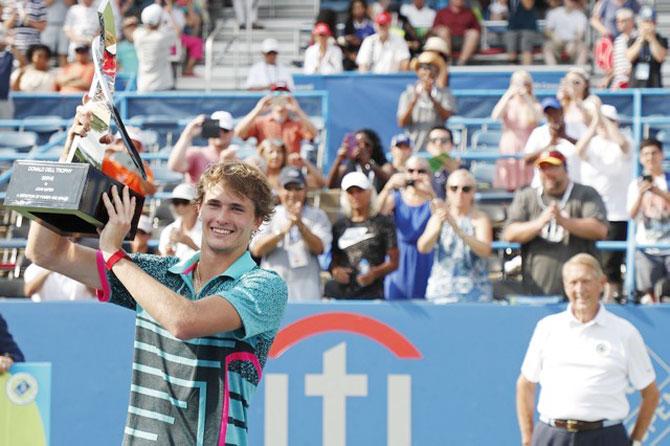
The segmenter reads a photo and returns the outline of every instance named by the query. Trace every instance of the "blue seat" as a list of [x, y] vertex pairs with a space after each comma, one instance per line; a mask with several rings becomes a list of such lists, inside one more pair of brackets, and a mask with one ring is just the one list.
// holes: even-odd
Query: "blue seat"
[[183, 182], [184, 178], [183, 174], [173, 171], [169, 169], [165, 166], [157, 166], [151, 168], [154, 174], [154, 178], [156, 183], [162, 186], [175, 186]]
[[496, 166], [494, 164], [483, 162], [472, 162], [470, 167], [470, 171], [478, 184], [484, 184], [492, 187], [495, 171]]
[[38, 144], [40, 145], [46, 143], [49, 139], [51, 135], [57, 133], [65, 128], [64, 120], [60, 116], [54, 115], [35, 115], [23, 119], [23, 123], [20, 130], [31, 131], [38, 133]]
[[15, 150], [23, 153], [28, 152], [37, 144], [38, 136], [36, 132], [30, 131], [7, 131], [5, 132], [0, 132], [0, 148], [6, 148]]
[[477, 130], [473, 133], [472, 138], [472, 142], [471, 146], [472, 150], [481, 151], [485, 150], [490, 151], [498, 151], [502, 132], [499, 130], [494, 130], [489, 129], [485, 130]]

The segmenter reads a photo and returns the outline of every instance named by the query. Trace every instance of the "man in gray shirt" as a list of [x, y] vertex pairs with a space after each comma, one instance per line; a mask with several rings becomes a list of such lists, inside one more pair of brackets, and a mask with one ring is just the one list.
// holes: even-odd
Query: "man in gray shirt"
[[456, 112], [456, 105], [455, 100], [448, 88], [440, 88], [436, 82], [436, 78], [445, 64], [440, 56], [432, 52], [423, 52], [415, 61], [418, 80], [415, 84], [410, 84], [400, 96], [397, 113], [398, 126], [407, 129], [416, 151], [425, 151], [430, 130], [436, 126], [444, 125], [447, 119]]
[[271, 220], [262, 226], [251, 242], [250, 251], [255, 257], [262, 257], [261, 266], [277, 273], [287, 282], [289, 297], [289, 301], [315, 301], [321, 298], [320, 268], [317, 256], [329, 250], [332, 238], [331, 224], [325, 212], [320, 209], [306, 205], [307, 188], [305, 178], [301, 170], [290, 165], [282, 169], [279, 178], [281, 189], [278, 194], [282, 205], [277, 206]]
[[508, 221], [501, 237], [506, 241], [521, 243], [523, 280], [522, 284], [505, 284], [503, 292], [507, 294], [542, 294], [555, 295], [564, 294], [561, 276], [561, 265], [577, 253], [588, 253], [598, 258], [594, 241], [605, 239], [608, 231], [606, 210], [601, 197], [592, 187], [572, 182], [568, 175], [565, 156], [557, 150], [550, 150], [541, 154], [536, 163], [540, 171], [541, 188], [527, 188], [517, 192], [511, 205], [508, 210]]

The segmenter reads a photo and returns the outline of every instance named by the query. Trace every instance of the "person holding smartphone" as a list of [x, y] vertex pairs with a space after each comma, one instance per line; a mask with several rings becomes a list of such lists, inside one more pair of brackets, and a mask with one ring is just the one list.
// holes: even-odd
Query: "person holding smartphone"
[[[670, 243], [670, 174], [663, 171], [663, 147], [661, 141], [654, 139], [645, 139], [640, 146], [639, 157], [643, 170], [643, 175], [630, 183], [628, 190], [628, 211], [631, 218], [637, 221], [636, 243]], [[670, 250], [656, 249], [646, 249], [636, 251], [636, 289], [641, 303], [648, 304], [662, 301], [663, 293], [658, 292], [662, 285], [663, 280], [670, 276]]]
[[367, 176], [377, 192], [381, 191], [392, 172], [392, 166], [387, 160], [382, 147], [380, 139], [376, 132], [370, 129], [361, 129], [353, 133], [348, 133], [345, 137], [328, 174], [326, 182], [327, 187], [332, 188], [339, 187], [344, 176], [351, 172], [358, 171]]
[[413, 154], [407, 161], [402, 172], [395, 173], [386, 184], [379, 196], [382, 214], [391, 216], [395, 222], [399, 254], [399, 265], [397, 270], [389, 274], [385, 280], [385, 296], [386, 300], [421, 299], [425, 297], [426, 286], [433, 261], [432, 255], [417, 251], [417, 240], [424, 231], [431, 215], [431, 201], [436, 196], [431, 183], [431, 173], [428, 162], [425, 158]]
[[245, 116], [241, 119], [235, 128], [235, 134], [245, 140], [251, 137], [256, 137], [258, 145], [268, 138], [282, 140], [287, 147], [289, 153], [299, 152], [302, 140], [312, 141], [318, 134], [318, 130], [307, 115], [302, 109], [296, 99], [290, 94], [289, 87], [285, 84], [273, 86], [273, 93], [265, 96], [259, 100], [255, 107]]
[[[209, 119], [204, 115], [198, 116], [186, 126], [170, 154], [168, 162], [168, 168], [176, 172], [186, 174], [186, 181], [192, 184], [196, 184], [201, 175], [210, 165], [220, 161], [229, 161], [237, 159], [235, 148], [230, 146], [233, 135], [234, 124], [232, 115], [226, 111], [221, 110], [213, 113]], [[197, 135], [207, 139], [208, 145], [204, 147], [192, 145], [192, 141]]]

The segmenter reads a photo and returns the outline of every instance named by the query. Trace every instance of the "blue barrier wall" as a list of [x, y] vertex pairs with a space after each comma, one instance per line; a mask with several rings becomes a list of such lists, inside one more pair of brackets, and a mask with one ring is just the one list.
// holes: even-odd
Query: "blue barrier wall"
[[[262, 384], [253, 402], [250, 418], [251, 445], [297, 446], [322, 444], [322, 437], [346, 439], [346, 445], [422, 445], [459, 444], [470, 445], [517, 444], [519, 440], [515, 415], [514, 387], [521, 362], [535, 323], [543, 316], [561, 310], [561, 306], [530, 307], [489, 305], [364, 304], [290, 304], [284, 323], [284, 329], [273, 347], [274, 358], [267, 363]], [[133, 312], [100, 303], [34, 303], [0, 301], [0, 310], [29, 360], [53, 363], [52, 445], [97, 445], [119, 445], [121, 440], [129, 389], [133, 331]], [[668, 415], [670, 361], [670, 306], [647, 307], [617, 306], [609, 309], [632, 322], [640, 330], [649, 347], [664, 397], [651, 427], [649, 441], [668, 445]], [[635, 393], [631, 399], [633, 413], [639, 403]]]

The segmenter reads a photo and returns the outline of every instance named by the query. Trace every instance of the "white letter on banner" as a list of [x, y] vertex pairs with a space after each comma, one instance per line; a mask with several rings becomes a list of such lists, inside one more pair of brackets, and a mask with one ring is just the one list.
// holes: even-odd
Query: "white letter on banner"
[[265, 385], [264, 432], [264, 446], [288, 446], [288, 374], [268, 374], [264, 376]]
[[412, 444], [411, 437], [411, 419], [412, 413], [411, 406], [412, 402], [411, 393], [411, 375], [394, 375], [392, 374], [387, 376], [387, 446], [409, 446]]
[[322, 442], [323, 446], [346, 446], [346, 396], [367, 396], [367, 375], [362, 374], [354, 375], [346, 375], [346, 343], [341, 343], [323, 353], [323, 375], [307, 374], [305, 378], [305, 396], [323, 396], [323, 423]]

